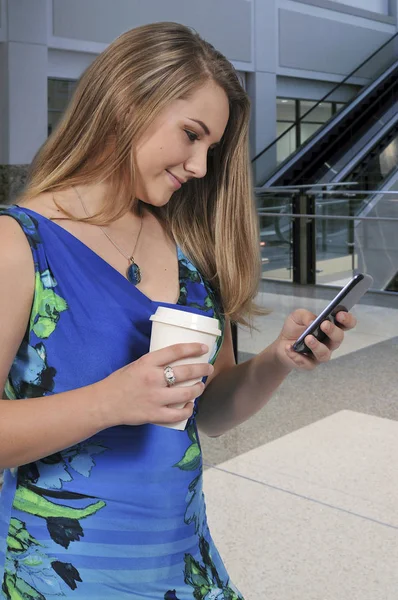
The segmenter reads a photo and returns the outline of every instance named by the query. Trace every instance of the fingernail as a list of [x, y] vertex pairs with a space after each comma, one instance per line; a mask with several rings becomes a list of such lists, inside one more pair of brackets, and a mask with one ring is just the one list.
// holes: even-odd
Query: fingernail
[[209, 365], [209, 374], [212, 374], [214, 371], [214, 366], [210, 364]]
[[346, 316], [344, 313], [340, 315], [339, 319], [341, 322], [345, 322], [346, 320]]
[[314, 338], [310, 338], [307, 343], [307, 345], [312, 346], [313, 346], [317, 343], [316, 342]]
[[204, 352], [208, 352], [209, 349], [207, 345], [202, 344], [201, 347], [202, 351]]

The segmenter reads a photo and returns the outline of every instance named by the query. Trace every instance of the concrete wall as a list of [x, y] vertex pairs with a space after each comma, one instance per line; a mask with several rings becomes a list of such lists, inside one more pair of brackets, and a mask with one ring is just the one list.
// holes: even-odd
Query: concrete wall
[[198, 2], [188, 2], [184, 0], [164, 0], [144, 2], [140, 0], [88, 0], [67, 0], [53, 0], [53, 36], [78, 39], [107, 44], [125, 30], [154, 21], [178, 21], [193, 27], [210, 42], [216, 46], [232, 60], [251, 62], [251, 18], [252, 2], [248, 0], [202, 0]]
[[365, 23], [345, 23], [333, 17], [327, 18], [321, 15], [302, 13], [297, 10], [279, 8], [279, 66], [292, 69], [326, 73], [334, 75], [345, 75], [351, 72], [373, 52], [391, 37], [391, 31], [384, 25], [378, 30], [370, 20]]
[[[339, 81], [354, 69], [393, 35], [396, 31], [396, 17], [381, 15], [328, 0], [278, 0], [278, 74], [293, 77], [301, 77], [318, 80]], [[361, 77], [366, 80], [369, 73], [362, 72]], [[352, 14], [339, 10], [343, 7]]]
[[378, 20], [389, 22], [389, 17], [394, 16], [395, 12], [394, 11], [396, 3], [396, 0], [293, 0], [304, 4], [308, 4], [325, 8], [335, 11], [353, 15], [362, 16], [369, 19]]
[[5, 12], [5, 4], [3, 0], [0, 0], [0, 43], [5, 40], [5, 19], [6, 21]]

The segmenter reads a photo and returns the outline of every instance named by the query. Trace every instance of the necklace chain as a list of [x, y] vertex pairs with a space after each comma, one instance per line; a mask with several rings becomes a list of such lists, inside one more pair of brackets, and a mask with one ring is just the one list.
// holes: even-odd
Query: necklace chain
[[[102, 226], [98, 225], [102, 232], [119, 252], [123, 257], [131, 263], [135, 264], [134, 257], [135, 250], [136, 250], [141, 233], [143, 225], [143, 217], [141, 213], [141, 220], [140, 227], [136, 242], [131, 256], [126, 255], [116, 242], [111, 238], [107, 232]], [[87, 217], [90, 217], [82, 197], [76, 188], [73, 186], [74, 189], [82, 205], [84, 211]]]

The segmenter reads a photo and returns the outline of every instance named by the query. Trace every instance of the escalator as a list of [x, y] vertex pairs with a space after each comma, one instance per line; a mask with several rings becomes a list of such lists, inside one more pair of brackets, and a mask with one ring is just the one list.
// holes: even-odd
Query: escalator
[[[387, 192], [398, 192], [398, 55], [397, 34], [379, 50], [384, 51], [389, 46], [389, 59], [387, 68], [378, 72], [373, 81], [359, 92], [355, 98], [322, 127], [301, 147], [270, 173], [270, 157], [277, 156], [272, 144], [255, 158], [253, 162], [258, 197], [261, 198], [262, 190], [302, 185], [325, 185], [324, 189], [337, 189], [335, 185], [354, 184], [357, 190], [363, 190], [366, 194], [356, 194], [352, 216], [365, 217], [377, 217], [383, 220], [378, 222], [360, 219], [355, 221], [353, 234], [354, 252], [358, 257], [358, 269], [367, 271], [374, 276], [376, 289], [392, 291], [398, 291], [398, 237], [395, 231], [397, 221], [389, 223], [387, 218], [398, 218], [398, 201], [393, 202]], [[342, 208], [336, 202], [335, 215]], [[373, 60], [379, 51], [369, 57]]]
[[262, 181], [258, 188], [276, 186], [295, 185], [331, 181], [337, 173], [347, 165], [366, 145], [370, 141], [379, 139], [379, 135], [383, 132], [387, 123], [396, 118], [398, 111], [398, 59], [390, 67], [371, 84], [363, 90], [347, 105], [340, 111], [289, 158], [281, 164], [273, 174]]

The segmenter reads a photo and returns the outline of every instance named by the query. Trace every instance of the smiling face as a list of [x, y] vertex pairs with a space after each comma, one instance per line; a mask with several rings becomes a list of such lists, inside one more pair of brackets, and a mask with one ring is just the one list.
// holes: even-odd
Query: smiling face
[[163, 206], [169, 201], [173, 193], [190, 179], [205, 177], [207, 168], [207, 158], [209, 150], [221, 140], [229, 118], [229, 104], [227, 96], [223, 89], [212, 81], [199, 88], [187, 98], [174, 101], [156, 117], [138, 142], [135, 156], [136, 162], [136, 197], [146, 203], [156, 206]]

